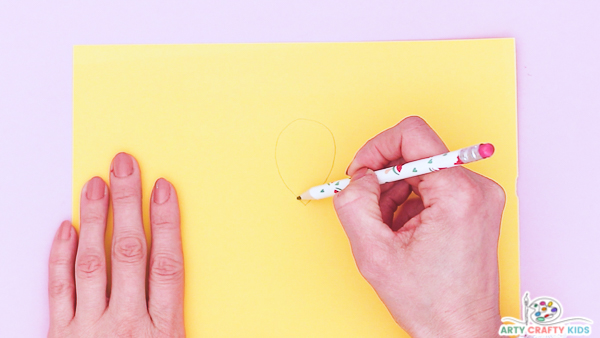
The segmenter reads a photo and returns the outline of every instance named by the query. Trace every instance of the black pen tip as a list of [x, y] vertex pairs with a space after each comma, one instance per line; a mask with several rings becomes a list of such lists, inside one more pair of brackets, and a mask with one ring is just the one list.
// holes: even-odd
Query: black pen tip
[[296, 200], [297, 198], [297, 200], [301, 200], [301, 196], [297, 196]]

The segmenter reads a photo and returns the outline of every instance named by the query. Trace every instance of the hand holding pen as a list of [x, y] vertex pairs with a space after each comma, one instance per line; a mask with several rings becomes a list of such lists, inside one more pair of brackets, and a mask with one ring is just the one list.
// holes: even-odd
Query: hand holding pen
[[[485, 143], [434, 156], [428, 157], [407, 163], [378, 170], [374, 172], [378, 179], [379, 184], [384, 184], [422, 175], [441, 170], [491, 157], [494, 151], [493, 144]], [[312, 200], [321, 199], [333, 196], [348, 186], [351, 180], [347, 178], [340, 180], [313, 187], [296, 198], [299, 200]]]
[[357, 153], [347, 172], [352, 178], [348, 186], [334, 196], [333, 202], [340, 221], [349, 239], [356, 263], [361, 273], [372, 286], [397, 322], [413, 337], [467, 336], [496, 337], [500, 323], [497, 249], [501, 217], [505, 200], [504, 190], [493, 181], [459, 166], [381, 185], [377, 175], [372, 171], [394, 166], [448, 152], [447, 148], [435, 132], [419, 117], [410, 117], [370, 140]]

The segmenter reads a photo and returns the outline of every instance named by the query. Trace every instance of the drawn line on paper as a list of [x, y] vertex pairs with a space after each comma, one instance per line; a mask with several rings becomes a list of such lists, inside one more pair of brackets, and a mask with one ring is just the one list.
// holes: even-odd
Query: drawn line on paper
[[[318, 124], [322, 126], [330, 133], [333, 143], [333, 156], [332, 160], [331, 167], [325, 179], [322, 184], [326, 184], [333, 169], [335, 161], [337, 149], [335, 138], [333, 133], [329, 127], [318, 121], [304, 118], [299, 118], [294, 120], [288, 124], [282, 129], [277, 138], [275, 148], [275, 161], [277, 169], [279, 175], [281, 180], [285, 186], [292, 194], [295, 197], [303, 192], [294, 192], [285, 181], [281, 173], [277, 157], [277, 150], [279, 145], [279, 141], [281, 136], [288, 127], [295, 123], [299, 121], [306, 121]], [[310, 201], [299, 201], [306, 206]], [[311, 187], [306, 187], [307, 189]]]

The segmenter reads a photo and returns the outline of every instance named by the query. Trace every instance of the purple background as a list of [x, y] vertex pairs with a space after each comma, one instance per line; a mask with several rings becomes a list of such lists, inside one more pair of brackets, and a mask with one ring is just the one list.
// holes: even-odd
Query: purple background
[[78, 44], [151, 44], [264, 42], [361, 41], [516, 37], [518, 81], [520, 231], [522, 291], [529, 290], [534, 298], [543, 295], [554, 296], [562, 302], [566, 316], [584, 316], [600, 322], [600, 280], [599, 177], [595, 172], [599, 168], [600, 86], [600, 4], [596, 1], [583, 2], [538, 0], [470, 1], [333, 1], [313, 0], [300, 2], [256, 0], [246, 2], [218, 1], [190, 4], [149, 1], [105, 1], [100, 4], [85, 4], [79, 1], [45, 3], [32, 1], [3, 2], [0, 11], [0, 192], [0, 337], [36, 337], [45, 336], [48, 324], [47, 303], [47, 260], [53, 236], [62, 219], [70, 219], [71, 208], [72, 108], [72, 46]]

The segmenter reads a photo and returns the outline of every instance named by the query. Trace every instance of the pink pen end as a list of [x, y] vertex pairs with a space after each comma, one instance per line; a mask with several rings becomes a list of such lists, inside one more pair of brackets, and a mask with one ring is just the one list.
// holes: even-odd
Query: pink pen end
[[483, 143], [485, 144], [480, 144], [478, 150], [482, 158], [486, 158], [491, 157], [495, 150], [493, 145], [489, 143]]

